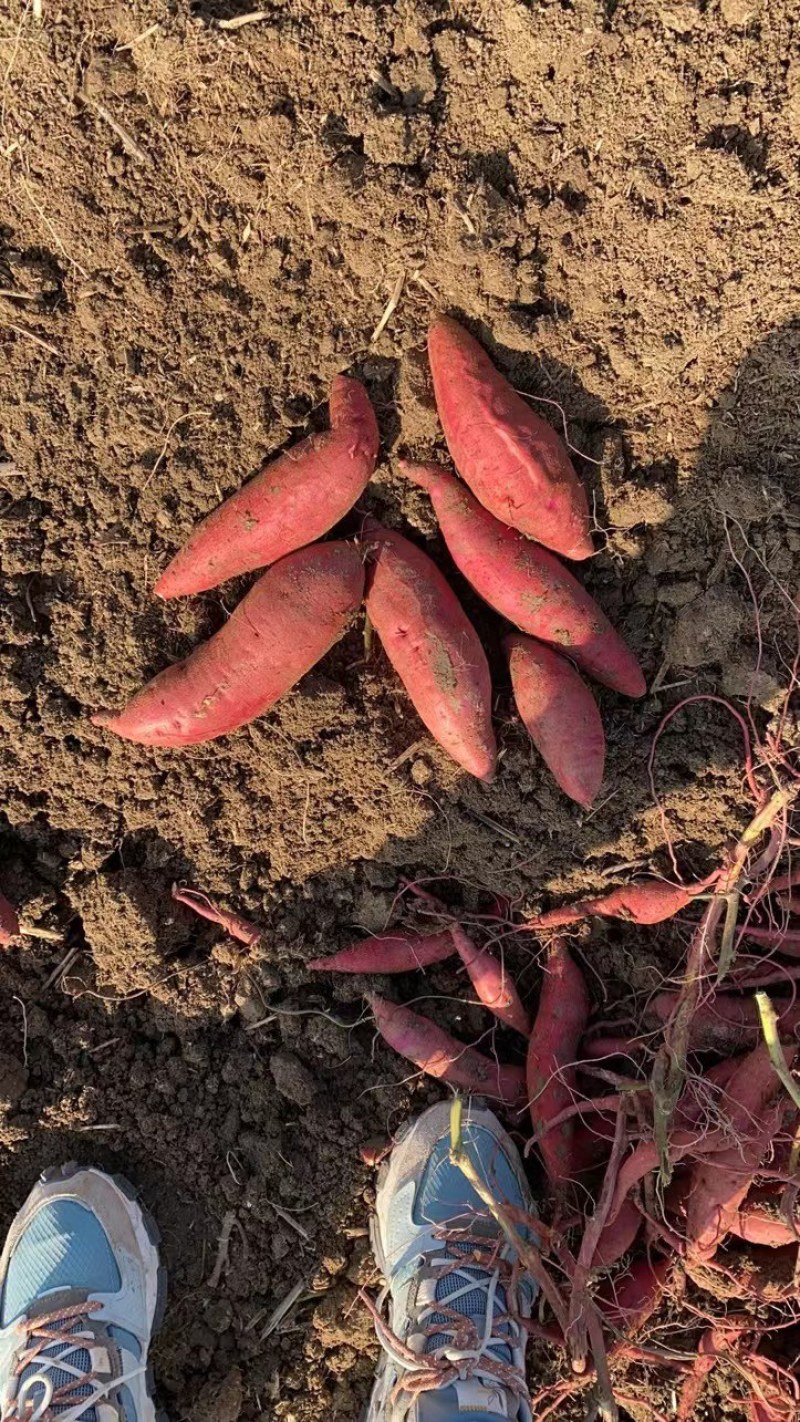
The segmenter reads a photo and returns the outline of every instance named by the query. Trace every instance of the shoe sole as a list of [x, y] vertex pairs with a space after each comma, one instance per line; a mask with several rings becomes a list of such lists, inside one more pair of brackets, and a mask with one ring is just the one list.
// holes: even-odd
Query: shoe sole
[[[156, 1282], [156, 1296], [151, 1325], [151, 1339], [160, 1330], [165, 1316], [167, 1300], [167, 1268], [161, 1263], [159, 1251], [162, 1236], [154, 1217], [142, 1203], [136, 1189], [123, 1174], [113, 1173], [108, 1176], [132, 1208], [132, 1221], [136, 1234], [140, 1225], [148, 1243], [155, 1253], [158, 1260]], [[61, 1166], [50, 1167], [41, 1173], [42, 1184], [65, 1183], [86, 1168], [73, 1161]], [[148, 1398], [152, 1407], [152, 1422], [169, 1422], [166, 1412], [162, 1409], [156, 1409], [155, 1394], [155, 1382], [152, 1367], [148, 1364], [145, 1377]], [[151, 1422], [147, 1417], [140, 1422]]]

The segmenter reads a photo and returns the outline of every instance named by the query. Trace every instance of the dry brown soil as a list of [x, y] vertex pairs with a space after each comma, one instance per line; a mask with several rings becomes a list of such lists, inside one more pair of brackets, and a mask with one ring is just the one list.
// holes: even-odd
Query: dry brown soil
[[[0, 30], [0, 509], [2, 588], [0, 879], [29, 922], [61, 934], [60, 943], [33, 938], [2, 959], [0, 1228], [44, 1165], [71, 1157], [126, 1171], [161, 1221], [172, 1301], [155, 1356], [164, 1400], [174, 1421], [355, 1419], [367, 1392], [376, 1349], [354, 1285], [371, 1278], [364, 1232], [373, 1181], [357, 1147], [436, 1094], [372, 1041], [358, 983], [332, 985], [305, 972], [308, 958], [386, 923], [401, 876], [452, 875], [445, 897], [474, 906], [488, 888], [530, 907], [650, 865], [669, 873], [665, 823], [684, 872], [703, 873], [747, 813], [738, 727], [722, 706], [702, 702], [683, 711], [661, 740], [655, 775], [664, 821], [648, 786], [647, 757], [660, 718], [682, 696], [714, 691], [752, 705], [762, 725], [777, 702], [794, 646], [782, 587], [796, 585], [799, 503], [800, 33], [790, 0], [268, 0], [258, 22], [223, 28], [255, 3], [76, 0], [13, 0]], [[597, 809], [585, 816], [558, 793], [511, 713], [495, 620], [456, 580], [494, 662], [502, 770], [491, 789], [466, 780], [429, 741], [378, 650], [365, 659], [360, 626], [273, 713], [223, 741], [176, 753], [118, 743], [88, 722], [219, 625], [247, 583], [174, 605], [156, 605], [149, 589], [192, 523], [273, 451], [323, 422], [327, 382], [344, 368], [366, 380], [382, 424], [382, 462], [363, 504], [413, 535], [448, 566], [425, 499], [397, 476], [396, 452], [428, 453], [439, 442], [423, 360], [426, 321], [441, 306], [465, 318], [513, 380], [559, 426], [561, 406], [596, 508], [598, 554], [585, 579], [641, 657], [654, 692], [637, 705], [601, 693], [609, 744], [607, 781]], [[599, 1011], [651, 989], [680, 952], [679, 933], [597, 928], [584, 952]], [[247, 955], [169, 902], [174, 880], [199, 884], [264, 925], [263, 946]], [[445, 968], [396, 990], [465, 997], [463, 983]], [[261, 1338], [274, 1306], [299, 1283], [308, 1294], [277, 1332]], [[433, 1008], [473, 1039], [487, 1024], [473, 1006]], [[526, 992], [536, 993], [535, 948], [509, 947]], [[382, 335], [370, 338], [401, 276], [400, 300]], [[224, 1222], [231, 1228], [229, 1258], [211, 1281]]]

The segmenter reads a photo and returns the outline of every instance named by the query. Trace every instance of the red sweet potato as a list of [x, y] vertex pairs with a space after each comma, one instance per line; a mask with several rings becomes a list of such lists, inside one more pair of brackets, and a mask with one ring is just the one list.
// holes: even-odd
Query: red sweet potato
[[741, 937], [746, 940], [761, 943], [768, 947], [772, 947], [785, 956], [795, 958], [800, 957], [800, 929], [793, 929], [784, 927], [766, 928], [748, 926], [742, 930]]
[[475, 1049], [458, 1041], [423, 1016], [371, 993], [368, 998], [380, 1034], [392, 1048], [427, 1074], [473, 1093], [487, 1095], [500, 1100], [509, 1106], [517, 1106], [524, 1098], [525, 1085], [523, 1068], [496, 1062]]
[[332, 971], [350, 973], [392, 974], [413, 971], [443, 961], [455, 953], [456, 947], [452, 933], [449, 929], [442, 932], [425, 935], [403, 930], [388, 933], [364, 939], [349, 947], [327, 957], [310, 961], [306, 966], [313, 971]]
[[454, 320], [442, 314], [433, 323], [428, 334], [428, 349], [437, 407], [449, 449], [458, 470], [482, 504], [499, 519], [560, 554], [577, 560], [593, 553], [585, 493], [562, 442], [550, 425], [534, 413], [497, 370], [479, 343]]
[[592, 1268], [606, 1268], [616, 1263], [633, 1245], [642, 1223], [642, 1215], [632, 1200], [626, 1199], [613, 1221], [606, 1223], [599, 1236], [592, 1262]]
[[593, 802], [602, 782], [605, 758], [605, 739], [601, 717], [593, 696], [569, 661], [531, 638], [516, 634], [504, 639], [503, 645], [507, 653], [515, 702], [526, 729], [555, 780], [565, 794], [587, 809]]
[[354, 545], [340, 541], [308, 547], [288, 556], [262, 576], [219, 631], [184, 660], [160, 673], [117, 714], [95, 715], [91, 720], [125, 738], [145, 744], [178, 747], [219, 737], [264, 713], [318, 661], [344, 633], [362, 599], [364, 574], [360, 553]]
[[[760, 1162], [778, 1129], [783, 1111], [782, 1087], [770, 1059], [766, 1044], [762, 1042], [744, 1057], [725, 1089], [726, 1139], [735, 1142], [695, 1163], [687, 1205], [687, 1238], [693, 1257], [709, 1260], [737, 1221], [740, 1207], [752, 1184]], [[793, 1047], [784, 1049], [788, 1068], [792, 1066], [797, 1051]]]
[[566, 1120], [553, 1131], [545, 1131], [546, 1124], [570, 1105], [577, 1095], [577, 1060], [581, 1038], [585, 1030], [590, 1004], [584, 979], [563, 941], [557, 938], [549, 945], [538, 1008], [530, 1037], [526, 1068], [529, 1111], [546, 1172], [552, 1184], [562, 1185], [574, 1179], [579, 1166], [574, 1153], [575, 1119]]
[[156, 583], [154, 592], [165, 599], [213, 588], [229, 578], [272, 563], [321, 537], [347, 513], [364, 489], [374, 469], [379, 443], [378, 425], [365, 388], [357, 381], [339, 374], [332, 383], [329, 402], [331, 429], [326, 434], [312, 435], [271, 462], [202, 521]]
[[564, 652], [586, 673], [618, 692], [638, 698], [647, 687], [639, 663], [591, 596], [555, 556], [499, 521], [476, 500], [464, 483], [437, 466], [401, 462], [402, 473], [429, 493], [442, 532], [455, 564], [483, 599], [524, 632]]
[[20, 935], [20, 925], [17, 913], [12, 904], [0, 892], [0, 946], [7, 946], [14, 942]]
[[455, 925], [452, 929], [452, 938], [479, 1000], [501, 1021], [527, 1038], [530, 1031], [530, 1018], [520, 999], [513, 980], [504, 965], [487, 949], [478, 949], [463, 929]]
[[738, 1212], [730, 1225], [731, 1233], [751, 1244], [776, 1248], [798, 1244], [800, 1237], [800, 1212], [795, 1213], [795, 1228], [780, 1214], [780, 1200], [773, 1190], [762, 1188], [750, 1190], [740, 1206]]
[[[735, 1050], [755, 1041], [760, 1035], [761, 1029], [757, 1005], [753, 997], [738, 997], [732, 994], [716, 993], [713, 997], [699, 1006], [692, 1020], [689, 1035], [689, 1045], [692, 1050]], [[648, 1017], [662, 1025], [668, 1021], [678, 1002], [678, 994], [666, 991], [657, 994], [648, 1002], [647, 1011]], [[781, 1004], [776, 998], [775, 1003], [782, 1034], [791, 1034], [800, 1023], [800, 1005]]]
[[673, 1262], [668, 1258], [661, 1258], [652, 1262], [645, 1257], [635, 1261], [623, 1275], [605, 1283], [598, 1294], [598, 1302], [604, 1317], [612, 1328], [629, 1336], [634, 1335], [649, 1319], [661, 1301]]
[[573, 904], [551, 910], [527, 921], [527, 926], [535, 929], [562, 927], [592, 916], [615, 918], [643, 925], [650, 925], [667, 920], [688, 906], [699, 889], [694, 890], [655, 879], [647, 879], [620, 886], [603, 896], [578, 901]]
[[173, 900], [189, 908], [199, 916], [222, 927], [230, 936], [250, 947], [256, 946], [261, 937], [261, 931], [253, 923], [239, 915], [221, 908], [210, 899], [204, 892], [173, 885], [171, 893]]
[[460, 766], [483, 781], [492, 780], [496, 763], [496, 744], [491, 721], [491, 682], [487, 660], [480, 641], [450, 586], [430, 558], [410, 541], [370, 520], [365, 527], [366, 538], [376, 553], [366, 596], [367, 613], [389, 658], [427, 729]]

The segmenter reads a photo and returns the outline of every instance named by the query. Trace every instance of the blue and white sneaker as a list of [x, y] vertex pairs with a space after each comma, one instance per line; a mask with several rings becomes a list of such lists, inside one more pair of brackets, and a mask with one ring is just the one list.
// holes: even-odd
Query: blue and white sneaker
[[[518, 1320], [530, 1317], [537, 1287], [519, 1267], [515, 1252], [459, 1168], [449, 1163], [450, 1103], [444, 1102], [429, 1108], [402, 1133], [379, 1174], [371, 1241], [386, 1284], [375, 1311], [376, 1329], [383, 1351], [365, 1422], [498, 1422], [531, 1422], [530, 1399], [525, 1376], [526, 1329]], [[491, 1111], [474, 1099], [464, 1107], [463, 1141], [481, 1175], [498, 1198], [530, 1215], [535, 1209], [517, 1149]], [[384, 1323], [381, 1310], [388, 1299], [388, 1319]]]
[[159, 1264], [157, 1228], [137, 1203], [133, 1190], [123, 1179], [73, 1165], [45, 1172], [13, 1222], [0, 1261], [0, 1419], [4, 1422], [158, 1422], [147, 1361], [151, 1338], [163, 1315], [166, 1276]]

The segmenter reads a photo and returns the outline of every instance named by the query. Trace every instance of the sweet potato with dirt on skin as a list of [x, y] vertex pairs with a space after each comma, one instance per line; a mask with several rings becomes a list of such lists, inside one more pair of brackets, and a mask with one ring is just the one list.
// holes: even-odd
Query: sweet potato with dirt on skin
[[148, 745], [179, 747], [217, 738], [263, 714], [307, 673], [343, 635], [361, 603], [365, 579], [360, 551], [351, 543], [333, 542], [305, 548], [288, 556], [261, 577], [220, 630], [183, 661], [161, 672], [118, 713], [93, 715], [92, 721], [127, 739]]
[[[695, 1258], [710, 1259], [738, 1219], [739, 1210], [752, 1185], [760, 1163], [778, 1130], [783, 1113], [782, 1086], [771, 1061], [766, 1044], [762, 1042], [744, 1057], [725, 1088], [724, 1109], [726, 1120], [726, 1141], [736, 1142], [695, 1163], [686, 1210], [687, 1218], [686, 1233], [689, 1250]], [[783, 1048], [787, 1066], [791, 1071], [797, 1052], [796, 1047]]]
[[20, 924], [16, 909], [0, 891], [0, 946], [10, 946], [20, 935]]
[[508, 657], [514, 698], [523, 723], [547, 767], [564, 793], [585, 808], [590, 808], [602, 784], [605, 758], [605, 739], [601, 717], [594, 698], [571, 663], [544, 645], [520, 634], [504, 638], [503, 646]]
[[367, 999], [374, 1013], [376, 1025], [382, 1037], [395, 1051], [427, 1074], [474, 1094], [487, 1095], [515, 1108], [524, 1100], [525, 1078], [523, 1068], [497, 1062], [454, 1038], [423, 1016], [374, 994], [369, 994]]
[[[735, 1051], [757, 1040], [761, 1033], [759, 1013], [754, 997], [738, 997], [731, 993], [716, 993], [706, 1002], [702, 1002], [694, 1014], [689, 1031], [689, 1045], [692, 1050]], [[679, 1000], [677, 993], [663, 991], [653, 996], [648, 1002], [646, 1012], [650, 1019], [662, 1025], [669, 1020]], [[782, 1034], [791, 1035], [800, 1023], [800, 1004], [782, 1003], [778, 999], [774, 999]]]
[[582, 670], [612, 689], [635, 698], [644, 694], [647, 685], [637, 660], [589, 593], [557, 557], [499, 521], [480, 504], [463, 482], [438, 466], [400, 461], [402, 474], [428, 492], [449, 551], [458, 569], [485, 601], [522, 631], [568, 655]]
[[368, 519], [364, 531], [367, 548], [374, 554], [366, 599], [367, 613], [388, 657], [420, 717], [430, 733], [458, 764], [482, 781], [493, 779], [496, 763], [496, 743], [491, 721], [492, 691], [488, 663], [480, 641], [449, 584], [427, 554], [403, 536]]
[[310, 961], [307, 965], [309, 970], [372, 974], [394, 974], [417, 970], [445, 960], [455, 954], [456, 947], [452, 932], [448, 929], [442, 932], [424, 935], [410, 931], [400, 930], [364, 939], [337, 953]]
[[215, 509], [198, 526], [155, 584], [155, 593], [164, 599], [198, 592], [215, 587], [233, 576], [275, 563], [288, 554], [319, 539], [344, 517], [364, 490], [375, 467], [379, 444], [377, 423], [367, 392], [359, 381], [338, 374], [333, 381], [329, 397], [330, 431], [312, 435], [267, 464], [259, 473]]
[[455, 925], [451, 931], [456, 949], [479, 999], [498, 1019], [527, 1038], [530, 1031], [530, 1016], [523, 1005], [510, 974], [504, 965], [487, 948], [479, 949], [460, 926]]
[[576, 1161], [574, 1147], [575, 1119], [566, 1120], [553, 1130], [546, 1130], [547, 1124], [575, 1100], [578, 1094], [576, 1061], [589, 1013], [590, 1002], [583, 976], [571, 957], [563, 940], [556, 939], [548, 947], [538, 1008], [531, 1032], [526, 1067], [528, 1106], [540, 1153], [551, 1185], [561, 1186], [573, 1180], [584, 1163]]
[[780, 1194], [768, 1187], [751, 1188], [741, 1205], [731, 1225], [731, 1233], [751, 1244], [773, 1248], [800, 1244], [800, 1208], [795, 1207], [794, 1226], [781, 1212]]
[[563, 443], [552, 427], [529, 407], [500, 373], [477, 341], [454, 319], [440, 314], [431, 325], [427, 340], [436, 404], [449, 450], [457, 469], [482, 504], [499, 519], [564, 556], [577, 560], [593, 554], [586, 495]]
[[697, 894], [705, 890], [705, 884], [691, 888], [675, 885], [656, 879], [646, 879], [619, 886], [605, 895], [580, 900], [572, 904], [550, 910], [526, 921], [528, 927], [537, 929], [567, 926], [593, 916], [613, 918], [642, 925], [650, 925], [666, 921], [688, 906]]

